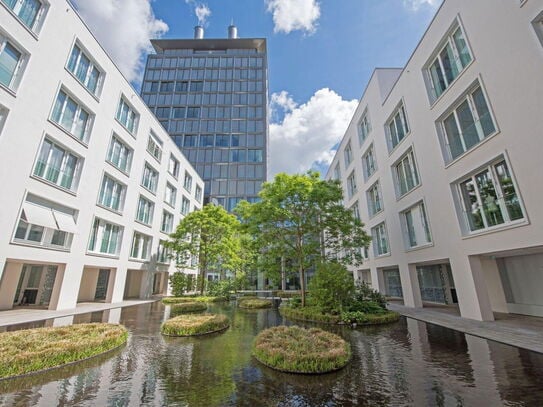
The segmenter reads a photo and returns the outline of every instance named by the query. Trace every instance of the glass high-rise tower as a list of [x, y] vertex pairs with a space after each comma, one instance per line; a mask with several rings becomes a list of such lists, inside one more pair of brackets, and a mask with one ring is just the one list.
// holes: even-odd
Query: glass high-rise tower
[[148, 56], [142, 88], [142, 97], [205, 181], [204, 202], [214, 202], [223, 206], [230, 212], [242, 198], [254, 203], [262, 183], [267, 179], [268, 118], [267, 109], [268, 95], [266, 39], [237, 38], [237, 27], [229, 26], [227, 39], [203, 39], [203, 27], [195, 27], [195, 39], [163, 39], [151, 41], [156, 53]]

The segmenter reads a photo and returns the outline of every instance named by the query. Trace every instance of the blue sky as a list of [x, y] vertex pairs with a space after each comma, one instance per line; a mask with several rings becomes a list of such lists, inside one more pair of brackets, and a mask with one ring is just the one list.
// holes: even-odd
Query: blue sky
[[226, 28], [233, 19], [238, 28], [240, 37], [264, 37], [268, 39], [270, 100], [273, 115], [270, 131], [270, 159], [271, 175], [279, 171], [300, 172], [312, 167], [324, 170], [333, 155], [333, 146], [341, 139], [363, 90], [375, 67], [402, 67], [410, 56], [442, 0], [153, 0], [73, 0], [86, 21], [129, 79], [139, 88], [143, 63], [149, 50], [148, 38], [191, 38], [199, 17], [205, 28], [205, 38], [221, 38], [226, 36]]

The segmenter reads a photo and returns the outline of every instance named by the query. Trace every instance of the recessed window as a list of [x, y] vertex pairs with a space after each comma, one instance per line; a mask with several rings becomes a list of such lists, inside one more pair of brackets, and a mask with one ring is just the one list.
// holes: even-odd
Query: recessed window
[[123, 227], [95, 217], [88, 246], [88, 251], [91, 252], [109, 255], [118, 256], [120, 252], [123, 232]]
[[357, 190], [357, 186], [355, 172], [353, 169], [353, 171], [349, 176], [347, 179], [347, 187], [348, 197], [349, 199], [353, 197], [356, 194]]
[[404, 195], [420, 184], [420, 181], [413, 152], [411, 148], [399, 161], [398, 163], [393, 166], [397, 197], [400, 197]]
[[46, 138], [42, 144], [34, 170], [32, 174], [56, 185], [71, 191], [76, 191], [82, 166], [82, 159], [78, 156], [70, 151]]
[[124, 206], [124, 202], [126, 193], [126, 185], [123, 184], [116, 180], [108, 174], [104, 174], [102, 182], [100, 189], [98, 200], [98, 204], [102, 206], [106, 207], [115, 211], [121, 212]]
[[362, 158], [363, 167], [363, 171], [365, 182], [375, 173], [377, 169], [377, 165], [375, 155], [373, 143], [364, 154]]
[[38, 30], [39, 23], [43, 13], [44, 6], [41, 1], [37, 0], [1, 0], [19, 19], [21, 22], [31, 30], [35, 32]]
[[423, 202], [419, 202], [419, 203], [401, 213], [402, 227], [404, 234], [404, 240], [407, 248], [409, 249], [427, 245], [432, 242], [425, 206]]
[[341, 172], [340, 165], [341, 164], [337, 163], [334, 168], [333, 173], [333, 179], [338, 181], [341, 180]]
[[358, 128], [359, 144], [361, 147], [364, 142], [368, 136], [371, 130], [371, 125], [368, 114], [367, 109], [366, 109], [361, 118], [359, 121], [357, 128]]
[[151, 133], [148, 138], [147, 150], [156, 160], [160, 162], [161, 161], [162, 153], [162, 141], [160, 141], [151, 131]]
[[68, 208], [64, 208], [40, 198], [38, 204], [33, 202], [25, 201], [18, 223], [14, 238], [14, 242], [37, 246], [65, 250], [69, 250], [73, 239], [73, 234], [77, 232], [77, 228], [74, 218], [74, 211]]
[[168, 171], [171, 175], [177, 179], [179, 175], [180, 166], [180, 162], [172, 155], [170, 155], [170, 157], [168, 167]]
[[132, 160], [133, 150], [129, 147], [116, 136], [113, 134], [108, 151], [106, 160], [120, 170], [129, 174]]
[[51, 119], [75, 137], [85, 143], [89, 142], [88, 141], [92, 125], [93, 114], [92, 116], [87, 109], [61, 89], [57, 96], [53, 110]]
[[160, 84], [159, 92], [164, 93], [168, 93], [173, 92], [174, 88], [174, 82], [172, 81], [161, 81]]
[[445, 160], [449, 162], [469, 150], [495, 132], [496, 128], [485, 97], [480, 86], [478, 84], [474, 89], [469, 92], [445, 117], [440, 123], [444, 139], [442, 141], [446, 147], [446, 151]]
[[14, 91], [16, 90], [22, 75], [22, 68], [25, 58], [24, 53], [17, 48], [12, 42], [0, 34], [0, 84]]
[[543, 11], [532, 21], [532, 25], [542, 45], [543, 45]]
[[167, 233], [171, 233], [173, 231], [174, 215], [169, 212], [164, 210], [162, 215], [161, 224], [161, 232]]
[[188, 191], [190, 193], [192, 189], [192, 177], [189, 173], [185, 171], [184, 182], [183, 187], [184, 185], [184, 189]]
[[387, 232], [385, 223], [384, 222], [371, 229], [372, 236], [372, 240], [374, 251], [374, 256], [380, 256], [385, 255], [389, 253], [389, 246]]
[[368, 212], [370, 218], [374, 216], [383, 210], [383, 202], [381, 194], [380, 185], [379, 181], [378, 181], [368, 189], [366, 193], [368, 205]]
[[172, 250], [165, 245], [166, 241], [160, 240], [159, 242], [157, 254], [157, 261], [158, 263], [167, 264], [169, 263], [171, 258]]
[[136, 216], [136, 220], [148, 226], [152, 224], [154, 209], [154, 203], [144, 197], [140, 195], [138, 203], [137, 211]]
[[121, 97], [116, 114], [116, 118], [134, 137], [137, 130], [139, 116], [136, 112], [126, 101], [123, 96]]
[[468, 232], [474, 232], [517, 221], [525, 218], [523, 207], [509, 168], [506, 161], [502, 159], [468, 177], [457, 184], [462, 203], [462, 207]]
[[359, 221], [361, 221], [361, 220], [358, 201], [353, 204], [350, 209], [352, 213], [354, 218]]
[[344, 156], [345, 168], [347, 169], [350, 164], [353, 160], [353, 155], [352, 151], [351, 144], [352, 143], [348, 142], [345, 148], [344, 152]]
[[152, 168], [148, 163], [145, 163], [144, 171], [143, 172], [141, 185], [151, 192], [155, 194], [157, 189], [158, 183], [158, 179], [159, 175], [157, 171]]
[[79, 81], [86, 88], [94, 95], [98, 95], [103, 75], [102, 71], [91, 60], [76, 43], [73, 48], [69, 58], [67, 68]]
[[140, 260], [149, 260], [151, 251], [152, 237], [138, 232], [134, 232], [130, 256], [132, 258]]
[[166, 185], [164, 201], [170, 205], [170, 206], [175, 207], [177, 191], [177, 189], [167, 181]]
[[426, 69], [431, 89], [431, 96], [433, 100], [437, 99], [450, 85], [472, 60], [472, 57], [466, 41], [465, 36], [461, 28], [458, 26], [450, 32], [453, 32], [446, 37], [443, 44], [434, 59], [428, 65]]
[[181, 209], [181, 214], [186, 215], [190, 212], [190, 200], [184, 196], [183, 195]]
[[406, 136], [409, 132], [409, 127], [405, 110], [403, 103], [394, 112], [391, 119], [387, 122], [386, 127], [387, 140], [388, 144], [389, 151], [393, 150]]
[[201, 202], [202, 200], [202, 189], [201, 187], [197, 185], [195, 191], [195, 198], [197, 202]]

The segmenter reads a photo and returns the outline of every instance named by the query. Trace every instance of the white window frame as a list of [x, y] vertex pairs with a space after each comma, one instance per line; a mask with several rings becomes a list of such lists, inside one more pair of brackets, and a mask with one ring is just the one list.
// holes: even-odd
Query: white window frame
[[202, 201], [202, 195], [203, 189], [200, 185], [196, 185], [195, 192], [195, 198], [197, 202], [201, 203]]
[[186, 171], [185, 171], [183, 187], [187, 192], [191, 193], [193, 180], [192, 176]]
[[22, 5], [22, 0], [17, 0], [12, 10], [7, 4], [0, 0], [0, 4], [6, 8], [25, 28], [29, 30], [35, 35], [39, 34], [40, 31], [43, 24], [44, 18], [49, 6], [48, 2], [40, 0], [41, 6], [37, 13], [33, 22], [31, 26], [29, 26], [22, 20], [18, 14], [20, 12]]
[[[543, 11], [538, 14], [538, 16], [532, 21], [532, 25], [538, 38], [541, 43], [542, 47], [543, 45]], [[527, 0], [522, 0], [524, 1], [520, 4], [522, 5]]]
[[353, 154], [352, 149], [351, 142], [349, 141], [346, 146], [343, 153], [344, 154], [344, 158], [345, 168], [347, 169], [349, 166], [353, 161]]
[[147, 226], [151, 226], [153, 222], [155, 203], [151, 200], [140, 194], [136, 210], [135, 220], [140, 223]]
[[165, 202], [172, 207], [175, 208], [177, 195], [177, 188], [170, 183], [166, 182], [165, 192], [164, 201]]
[[[142, 175], [141, 186], [150, 192], [155, 195], [158, 187], [159, 175], [158, 171], [147, 162], [145, 163]], [[146, 178], [147, 180], [146, 173], [150, 173], [148, 179], [150, 184], [146, 186]]]
[[162, 141], [152, 132], [148, 136], [147, 150], [160, 164], [162, 157]]
[[368, 109], [366, 108], [363, 113], [359, 121], [357, 126], [359, 142], [361, 148], [370, 133], [372, 129], [371, 124], [369, 117]]
[[[92, 130], [95, 114], [79, 100], [63, 87], [61, 86], [57, 94], [53, 104], [53, 108], [51, 112], [50, 119], [55, 125], [62, 129], [80, 142], [87, 146], [90, 138], [90, 134]], [[66, 112], [66, 107], [70, 98], [77, 106], [74, 118], [69, 128], [63, 127], [62, 121]], [[75, 134], [78, 119], [82, 111], [86, 113], [88, 116], [83, 133], [82, 138]], [[54, 120], [55, 107], [61, 92], [66, 96], [60, 110], [60, 116], [58, 121]]]
[[[143, 261], [149, 261], [151, 256], [151, 250], [153, 237], [137, 231], [134, 231], [133, 236], [129, 257], [134, 260]], [[139, 244], [136, 248], [136, 241]]]
[[[81, 173], [83, 165], [83, 158], [71, 150], [48, 136], [46, 136], [43, 140], [40, 146], [34, 167], [31, 175], [47, 183], [66, 191], [69, 191], [75, 193], [78, 188]], [[51, 149], [46, 159], [44, 172], [43, 176], [36, 173], [40, 160], [41, 152], [44, 147], [45, 143], [49, 143], [58, 149], [63, 151], [63, 156], [59, 171], [59, 176], [56, 182], [50, 180], [45, 177], [45, 174], [50, 167], [51, 162], [53, 158]], [[67, 163], [69, 156], [73, 157], [77, 160], [75, 166], [71, 184], [69, 188], [61, 185], [62, 176], [61, 174], [65, 172]]]
[[174, 219], [174, 215], [171, 212], [164, 210], [163, 211], [161, 220], [160, 231], [164, 233], [169, 234], [173, 232]]
[[[127, 189], [127, 185], [118, 180], [114, 177], [108, 173], [104, 172], [98, 193], [97, 205], [108, 209], [113, 211], [117, 213], [122, 213], [124, 207]], [[106, 179], [108, 179], [113, 186], [110, 196], [109, 200], [109, 204], [103, 200], [107, 197], [103, 189], [106, 185]], [[113, 198], [116, 193], [118, 196], [118, 208], [113, 207], [111, 204], [114, 200]]]
[[159, 240], [159, 244], [157, 250], [157, 263], [164, 264], [169, 264], [171, 261], [170, 257], [172, 252], [171, 248], [167, 248], [164, 246], [165, 240]]
[[169, 174], [173, 176], [177, 180], [179, 176], [180, 166], [180, 161], [175, 158], [173, 154], [170, 154], [170, 157], [168, 165], [168, 170]]
[[[92, 95], [98, 99], [102, 90], [105, 75], [104, 71], [90, 55], [90, 53], [84, 48], [80, 42], [76, 40], [73, 45], [70, 52], [65, 66], [67, 71]], [[77, 71], [80, 64], [82, 55], [84, 55], [89, 61], [89, 65], [85, 74], [85, 78], [82, 80], [77, 75]], [[99, 74], [96, 86], [94, 92], [89, 86], [90, 76], [94, 68], [99, 72]], [[73, 53], [76, 47], [79, 49], [79, 54], [75, 62], [74, 70], [70, 70], [70, 61]]]
[[[404, 101], [402, 100], [390, 116], [385, 125], [385, 133], [386, 135], [388, 148], [390, 153], [404, 140], [409, 136], [411, 130], [408, 119]], [[403, 135], [400, 139], [398, 135], [398, 131], [399, 125], [403, 131]], [[392, 134], [391, 129], [391, 124], [394, 124], [394, 130], [395, 134]]]
[[[123, 239], [124, 227], [120, 225], [98, 217], [94, 217], [87, 246], [87, 253], [92, 254], [97, 254], [102, 256], [119, 257]], [[109, 249], [114, 241], [116, 251], [113, 253], [100, 251], [108, 224], [112, 228], [117, 228], [118, 232], [116, 241], [111, 240], [112, 234], [110, 230], [108, 238], [107, 245]], [[93, 238], [95, 231], [96, 226], [96, 236]], [[91, 249], [91, 243], [95, 244]], [[95, 225], [97, 221], [99, 225]]]
[[[374, 217], [380, 213], [384, 210], [384, 203], [382, 197], [381, 189], [379, 179], [366, 191], [367, 202], [368, 206], [368, 215], [370, 219]], [[376, 207], [379, 206], [379, 208]]]
[[[390, 254], [390, 244], [389, 240], [386, 226], [386, 222], [382, 222], [375, 226], [376, 227], [371, 228], [372, 242], [373, 247], [374, 251], [374, 257], [379, 257], [386, 256]], [[382, 248], [383, 238], [386, 245], [386, 251], [381, 252]]]
[[356, 174], [354, 169], [350, 174], [347, 179], [347, 191], [348, 199], [350, 199], [356, 195], [357, 191], [357, 187]]
[[21, 54], [14, 69], [12, 73], [11, 78], [9, 84], [5, 85], [0, 83], [0, 87], [6, 88], [7, 89], [14, 93], [16, 92], [21, 81], [24, 69], [29, 58], [29, 53], [17, 43], [1, 31], [0, 32], [0, 55], [3, 53], [6, 45], [8, 43], [18, 52]]
[[[140, 115], [132, 105], [128, 103], [127, 98], [123, 95], [121, 95], [115, 116], [115, 120], [124, 128], [135, 138], [138, 130], [139, 121]], [[126, 122], [122, 122], [122, 111], [126, 107], [127, 111], [126, 116]], [[130, 122], [130, 118], [131, 114], [133, 116], [132, 121], [132, 127], [127, 126]]]
[[[400, 212], [400, 218], [402, 230], [404, 238], [404, 242], [406, 250], [411, 250], [432, 245], [433, 241], [426, 206], [423, 200], [422, 200]], [[418, 213], [418, 218], [413, 218], [413, 214], [415, 214]], [[409, 221], [409, 215], [411, 218], [411, 225]], [[415, 239], [413, 243], [412, 237]]]
[[365, 152], [362, 157], [362, 161], [364, 180], [367, 181], [372, 175], [376, 173], [377, 169], [378, 169], [377, 162], [375, 155], [375, 150], [373, 142]]
[[[127, 144], [115, 133], [113, 133], [110, 142], [106, 156], [106, 162], [107, 162], [125, 174], [129, 176], [131, 168], [133, 155], [133, 149]], [[114, 162], [112, 159], [114, 151], [114, 144], [120, 145], [119, 156], [119, 160], [122, 156], [121, 153], [126, 152], [126, 168], [122, 168], [119, 164], [121, 161]]]
[[186, 216], [187, 215], [190, 213], [190, 199], [189, 199], [183, 195], [182, 197], [181, 208], [181, 214]]
[[[413, 148], [411, 146], [393, 165], [392, 170], [397, 199], [400, 199], [422, 184]], [[408, 179], [406, 169], [410, 170], [409, 173], [415, 184], [410, 188], [407, 182]], [[405, 184], [405, 191], [402, 191], [402, 184]], [[405, 177], [404, 179], [402, 176], [402, 170]]]

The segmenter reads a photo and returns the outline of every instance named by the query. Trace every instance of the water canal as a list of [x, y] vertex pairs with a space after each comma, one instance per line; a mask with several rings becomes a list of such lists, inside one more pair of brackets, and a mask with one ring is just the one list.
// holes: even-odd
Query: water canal
[[[111, 353], [82, 363], [19, 379], [0, 381], [0, 405], [11, 406], [282, 406], [451, 406], [543, 406], [543, 355], [471, 336], [448, 329], [404, 318], [395, 324], [351, 330], [345, 328], [323, 327], [338, 333], [351, 343], [354, 357], [351, 363], [339, 372], [318, 376], [301, 376], [278, 373], [262, 366], [250, 356], [252, 340], [259, 331], [268, 327], [286, 323], [276, 310], [239, 310], [234, 305], [212, 306], [213, 311], [227, 314], [231, 319], [231, 327], [224, 333], [202, 338], [167, 338], [160, 335], [160, 323], [169, 316], [170, 307], [157, 302], [127, 308], [80, 315], [73, 318], [73, 323], [108, 321], [124, 324], [131, 333], [126, 346]], [[8, 330], [71, 322], [71, 317], [61, 321], [44, 321], [24, 326], [11, 326]]]

